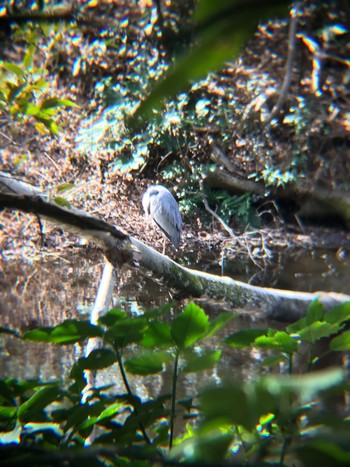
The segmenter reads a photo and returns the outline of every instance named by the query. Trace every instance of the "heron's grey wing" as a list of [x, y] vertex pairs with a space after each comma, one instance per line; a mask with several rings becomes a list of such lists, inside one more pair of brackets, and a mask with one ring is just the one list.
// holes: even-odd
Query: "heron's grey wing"
[[173, 244], [177, 248], [179, 248], [182, 225], [181, 215], [179, 211], [178, 206], [176, 202], [171, 193], [164, 192], [159, 194], [153, 213], [153, 218], [156, 223], [159, 227]]

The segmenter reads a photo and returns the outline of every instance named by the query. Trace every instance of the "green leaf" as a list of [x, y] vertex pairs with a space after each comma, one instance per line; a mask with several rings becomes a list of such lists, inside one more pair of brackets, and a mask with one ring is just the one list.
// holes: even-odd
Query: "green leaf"
[[289, 360], [288, 356], [287, 356], [284, 354], [281, 354], [277, 355], [270, 355], [264, 358], [262, 362], [261, 361], [261, 366], [271, 367], [278, 364], [282, 362], [287, 363]]
[[341, 386], [344, 384], [346, 374], [344, 370], [339, 368], [332, 368], [330, 369], [314, 372], [304, 375], [282, 376], [274, 376], [272, 375], [265, 378], [262, 381], [266, 388], [277, 396], [279, 392], [281, 394], [287, 391], [291, 393], [297, 394], [300, 398], [303, 404], [312, 401], [316, 394]]
[[123, 320], [127, 318], [127, 313], [117, 308], [116, 308], [109, 310], [105, 315], [100, 318], [98, 322], [108, 327], [111, 327], [119, 321]]
[[254, 342], [256, 338], [263, 335], [267, 333], [267, 328], [261, 329], [244, 329], [234, 333], [227, 337], [224, 341], [224, 343], [237, 348], [242, 348], [250, 346]]
[[[7, 96], [7, 101], [9, 105], [13, 104], [16, 99], [22, 92], [26, 88], [26, 84], [16, 85], [11, 84], [11, 86], [9, 86], [10, 90], [10, 91]], [[18, 105], [20, 106], [15, 105], [17, 106], [12, 106], [10, 109], [11, 114], [14, 115], [18, 113], [23, 107], [23, 105]]]
[[344, 331], [342, 334], [332, 339], [330, 343], [329, 348], [331, 351], [346, 351], [350, 350], [350, 331]]
[[29, 102], [25, 110], [24, 108], [23, 111], [26, 114], [24, 115], [33, 116], [37, 116], [40, 112], [40, 108], [36, 105], [32, 103]]
[[276, 331], [273, 335], [263, 336], [257, 337], [254, 343], [254, 345], [261, 348], [265, 348], [273, 350], [276, 350], [287, 353], [291, 353], [297, 351], [298, 347], [297, 341], [290, 336], [285, 332], [280, 331]]
[[3, 62], [1, 65], [3, 68], [15, 74], [18, 78], [23, 79], [25, 75], [25, 71], [22, 68], [15, 64], [10, 62]]
[[303, 329], [299, 331], [298, 336], [299, 335], [301, 341], [312, 344], [321, 339], [327, 337], [340, 331], [342, 326], [338, 324], [332, 324], [322, 321], [316, 321], [311, 324]]
[[62, 107], [79, 107], [77, 104], [72, 101], [67, 99], [63, 99], [56, 97], [52, 97], [44, 100], [41, 104], [41, 109], [57, 108]]
[[57, 344], [69, 344], [81, 341], [88, 338], [95, 337], [103, 337], [103, 330], [98, 326], [93, 325], [88, 321], [82, 321], [71, 319], [73, 320], [67, 320], [55, 327], [47, 327], [41, 328], [27, 332], [22, 336], [25, 339], [40, 342], [51, 342]]
[[69, 388], [71, 393], [78, 394], [80, 395], [81, 391], [84, 389], [87, 384], [87, 380], [86, 379], [84, 369], [81, 367], [79, 359], [78, 361], [74, 363], [71, 369], [69, 376], [69, 378], [75, 381], [73, 385]]
[[147, 328], [147, 322], [144, 318], [140, 317], [134, 318], [127, 318], [119, 321], [115, 324], [107, 331], [105, 336], [108, 341], [119, 347], [123, 347], [133, 342], [136, 343], [141, 341], [144, 333]]
[[350, 302], [346, 302], [344, 303], [336, 306], [326, 313], [324, 318], [326, 322], [333, 323], [342, 323], [342, 322], [350, 320]]
[[117, 357], [115, 353], [110, 349], [105, 348], [96, 349], [92, 350], [88, 356], [79, 359], [80, 365], [82, 368], [90, 370], [96, 370], [106, 368], [111, 366], [117, 361]]
[[65, 198], [61, 197], [54, 197], [53, 200], [59, 207], [62, 207], [71, 208], [71, 204]]
[[324, 313], [324, 305], [320, 302], [317, 300], [313, 300], [315, 301], [312, 301], [308, 308], [306, 318], [306, 322], [308, 325], [311, 324], [316, 321], [323, 321]]
[[42, 388], [38, 391], [28, 400], [21, 405], [18, 409], [18, 418], [22, 423], [26, 423], [30, 421], [42, 421], [43, 417], [43, 411], [48, 405], [57, 400], [60, 397], [61, 393], [57, 385]]
[[278, 400], [275, 396], [265, 389], [258, 390], [258, 386], [253, 384], [248, 385], [236, 384], [228, 384], [221, 387], [205, 390], [200, 398], [202, 410], [208, 421], [218, 420], [221, 424], [228, 423], [236, 425], [241, 425], [248, 430], [252, 430], [259, 422], [260, 416], [269, 412], [273, 412], [278, 406]]
[[214, 366], [220, 359], [222, 354], [221, 350], [207, 350], [202, 351], [199, 354], [191, 349], [187, 349], [183, 354], [183, 358], [185, 359], [185, 364], [182, 371], [189, 373], [190, 372], [196, 372], [205, 370], [210, 368]]
[[90, 417], [86, 420], [83, 419], [79, 425], [79, 430], [82, 430], [90, 427], [91, 426], [98, 424], [102, 422], [105, 422], [110, 419], [115, 417], [117, 415], [121, 408], [125, 408], [123, 404], [118, 402], [103, 410], [98, 416]]
[[231, 16], [232, 20], [247, 26], [252, 22], [256, 23], [264, 18], [269, 18], [277, 14], [283, 14], [287, 13], [288, 1], [279, 0], [266, 0], [263, 2], [258, 2], [250, 0], [222, 0], [219, 2], [214, 2], [211, 0], [198, 0], [197, 7], [195, 13], [195, 19], [199, 28], [204, 24], [208, 25], [209, 28], [214, 22], [214, 27], [217, 27], [217, 23]]
[[58, 193], [62, 193], [63, 192], [68, 191], [73, 188], [74, 188], [75, 184], [71, 183], [64, 183], [57, 186], [56, 185], [56, 190]]
[[34, 53], [36, 49], [36, 45], [34, 44], [29, 44], [31, 45], [27, 46], [26, 52], [22, 62], [22, 67], [26, 70], [28, 70], [32, 64], [33, 62]]
[[17, 410], [15, 407], [1, 406], [0, 407], [0, 418], [1, 422], [12, 420], [15, 416], [17, 412]]
[[141, 345], [145, 347], [164, 347], [168, 348], [174, 345], [174, 342], [172, 338], [170, 330], [170, 326], [166, 323], [158, 321], [152, 321], [148, 324], [148, 328], [146, 329], [140, 342]]
[[133, 374], [146, 375], [160, 373], [163, 369], [163, 364], [170, 360], [170, 355], [164, 351], [153, 351], [151, 352], [141, 352], [125, 361], [125, 367], [128, 372]]
[[85, 421], [90, 418], [94, 411], [94, 407], [92, 405], [88, 404], [79, 404], [81, 405], [76, 405], [72, 411], [71, 412], [64, 427], [64, 431], [66, 431], [70, 428], [72, 427], [76, 427]]
[[191, 301], [176, 318], [171, 325], [171, 336], [178, 347], [185, 348], [190, 346], [207, 334], [209, 328], [208, 317], [205, 313], [204, 310]]
[[307, 321], [306, 317], [303, 318], [291, 324], [286, 327], [286, 332], [290, 334], [298, 334], [299, 331], [303, 329], [307, 326]]

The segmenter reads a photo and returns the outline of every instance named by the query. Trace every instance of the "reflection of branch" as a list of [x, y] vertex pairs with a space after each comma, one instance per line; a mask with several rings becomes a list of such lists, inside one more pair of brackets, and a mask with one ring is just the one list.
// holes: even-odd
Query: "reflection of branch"
[[[87, 216], [80, 212], [61, 208], [34, 197], [28, 197], [0, 194], [0, 208], [9, 208], [43, 215], [52, 222], [62, 224], [69, 230], [89, 238], [102, 247], [107, 258], [113, 264], [127, 262], [133, 266], [137, 264], [157, 276], [162, 278], [174, 288], [178, 289], [187, 297], [196, 297], [207, 296], [219, 299], [223, 299], [236, 309], [253, 310], [259, 310], [266, 319], [295, 320], [305, 315], [306, 309], [312, 301], [319, 298], [328, 308], [350, 300], [350, 296], [323, 292], [313, 293], [298, 292], [258, 287], [236, 281], [229, 277], [217, 276], [200, 271], [192, 270], [182, 266], [144, 244], [135, 238], [129, 236], [103, 221]], [[4, 183], [0, 173], [0, 185]], [[18, 185], [18, 193], [21, 193], [21, 185]], [[12, 191], [16, 188], [12, 183]]]
[[286, 70], [284, 80], [281, 88], [279, 92], [279, 96], [277, 102], [264, 122], [263, 122], [265, 126], [268, 126], [271, 122], [279, 113], [285, 100], [290, 86], [292, 75], [292, 70], [294, 59], [295, 53], [296, 35], [298, 12], [298, 4], [296, 7], [291, 9], [291, 16], [289, 29], [288, 42], [288, 53], [286, 66]]

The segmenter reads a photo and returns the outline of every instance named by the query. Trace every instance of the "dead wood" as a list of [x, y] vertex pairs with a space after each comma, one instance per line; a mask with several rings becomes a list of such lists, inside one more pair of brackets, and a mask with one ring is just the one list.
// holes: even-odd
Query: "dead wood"
[[288, 186], [282, 189], [269, 189], [262, 183], [240, 178], [221, 169], [219, 169], [214, 172], [209, 173], [204, 181], [206, 186], [219, 189], [225, 189], [236, 194], [250, 193], [258, 195], [264, 195], [270, 199], [290, 199], [299, 204], [299, 216], [318, 218], [316, 217], [336, 216], [340, 218], [350, 230], [350, 193], [340, 191], [317, 187], [310, 188], [306, 187], [298, 187]]

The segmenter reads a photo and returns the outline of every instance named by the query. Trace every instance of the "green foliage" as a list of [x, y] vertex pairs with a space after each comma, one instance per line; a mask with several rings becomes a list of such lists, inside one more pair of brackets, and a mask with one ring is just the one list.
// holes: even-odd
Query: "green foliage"
[[221, 218], [227, 223], [230, 224], [233, 219], [243, 228], [249, 225], [257, 228], [260, 224], [259, 218], [253, 205], [254, 199], [252, 195], [248, 193], [238, 196], [236, 195], [232, 196], [225, 190], [217, 190], [208, 192], [210, 203], [218, 207], [216, 211]]
[[6, 111], [15, 120], [22, 122], [26, 119], [33, 119], [35, 122], [35, 127], [40, 133], [45, 134], [49, 132], [56, 135], [59, 131], [59, 126], [57, 122], [60, 111], [64, 108], [78, 106], [70, 100], [49, 95], [48, 90], [50, 86], [48, 79], [48, 70], [43, 66], [35, 66], [35, 53], [37, 49], [38, 33], [34, 30], [27, 32], [26, 39], [28, 44], [26, 52], [20, 64], [5, 61], [0, 63], [0, 110]]
[[[59, 459], [69, 465], [75, 465], [88, 457], [93, 465], [137, 465], [153, 465], [156, 460], [204, 463], [233, 462], [239, 459], [249, 463], [262, 463], [266, 460], [283, 463], [286, 455], [295, 462], [300, 458], [310, 467], [321, 452], [333, 463], [349, 457], [348, 419], [338, 416], [337, 420], [326, 402], [334, 394], [348, 391], [344, 370], [336, 368], [305, 374], [292, 374], [294, 359], [308, 348], [308, 368], [312, 367], [323, 356], [316, 353], [316, 344], [328, 336], [335, 335], [329, 345], [329, 351], [348, 351], [349, 333], [343, 327], [350, 319], [350, 302], [326, 311], [320, 302], [316, 301], [311, 304], [305, 317], [282, 330], [268, 329], [243, 329], [225, 338], [223, 344], [242, 350], [256, 347], [267, 356], [261, 364], [288, 362], [290, 375], [267, 374], [255, 377], [253, 381], [229, 381], [204, 388], [193, 388], [194, 399], [179, 401], [176, 394], [178, 380], [185, 373], [207, 371], [219, 362], [223, 349], [205, 347], [205, 340], [224, 327], [236, 314], [224, 312], [212, 320], [197, 304], [189, 303], [170, 323], [162, 318], [168, 307], [131, 317], [119, 309], [111, 309], [94, 327], [85, 321], [68, 320], [55, 327], [38, 329], [25, 333], [22, 338], [59, 345], [77, 342], [96, 336], [101, 337], [104, 345], [75, 361], [69, 376], [71, 385], [60, 382], [21, 381], [6, 379], [0, 380], [0, 425], [2, 444], [0, 451], [3, 460], [19, 461], [24, 455], [27, 462], [35, 462], [35, 452], [45, 456], [49, 464]], [[145, 376], [162, 373], [166, 367], [172, 371], [173, 393], [142, 399], [131, 389], [127, 374]], [[86, 371], [101, 371], [118, 364], [125, 386], [125, 393], [113, 393], [113, 385], [87, 388]], [[174, 420], [182, 406], [193, 420], [184, 427], [185, 432], [174, 437]], [[83, 446], [92, 431], [96, 430], [92, 446]], [[25, 448], [29, 438], [34, 451]], [[320, 446], [326, 435], [328, 443]]]

